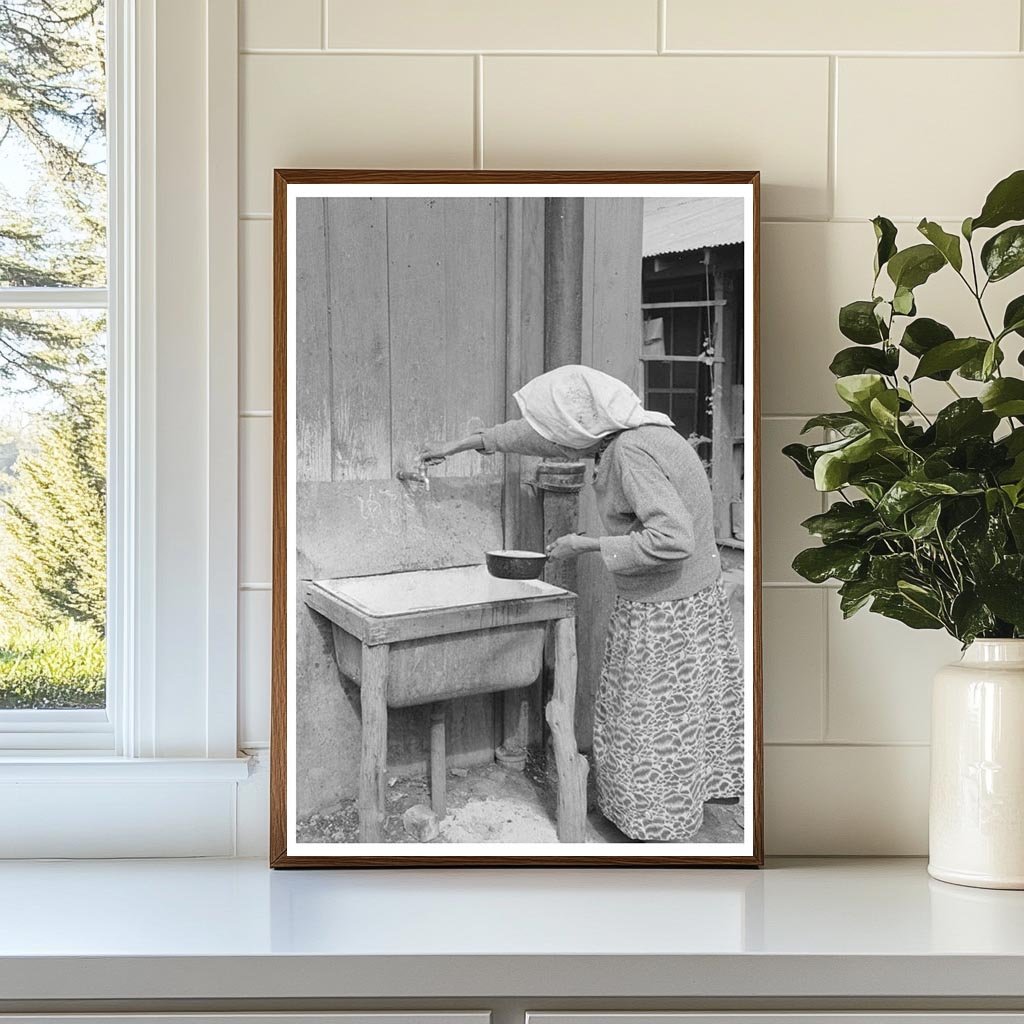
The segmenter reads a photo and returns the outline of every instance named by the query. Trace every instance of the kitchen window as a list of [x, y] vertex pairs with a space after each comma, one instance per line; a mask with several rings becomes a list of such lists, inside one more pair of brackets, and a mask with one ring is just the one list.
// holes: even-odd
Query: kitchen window
[[108, 490], [108, 390], [111, 370], [110, 271], [121, 262], [110, 250], [119, 237], [108, 229], [111, 208], [110, 133], [121, 129], [120, 113], [110, 104], [108, 13], [106, 0], [3, 0], [0, 11], [0, 231], [0, 747], [113, 750], [112, 691], [108, 683]]

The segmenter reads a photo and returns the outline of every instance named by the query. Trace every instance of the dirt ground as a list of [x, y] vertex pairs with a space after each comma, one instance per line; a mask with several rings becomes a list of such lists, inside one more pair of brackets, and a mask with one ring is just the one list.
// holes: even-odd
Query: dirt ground
[[[555, 843], [555, 788], [541, 759], [531, 756], [524, 771], [508, 770], [496, 762], [473, 769], [450, 770], [447, 777], [447, 809], [433, 843]], [[395, 843], [418, 841], [404, 827], [402, 814], [416, 805], [431, 805], [426, 777], [388, 778], [384, 841]], [[298, 842], [348, 843], [357, 841], [358, 817], [354, 801], [347, 801], [330, 812], [311, 816], [298, 824]], [[713, 843], [743, 841], [743, 807], [741, 803], [706, 804], [704, 825], [691, 841]], [[587, 843], [632, 843], [595, 808], [591, 772], [590, 809], [587, 826]]]

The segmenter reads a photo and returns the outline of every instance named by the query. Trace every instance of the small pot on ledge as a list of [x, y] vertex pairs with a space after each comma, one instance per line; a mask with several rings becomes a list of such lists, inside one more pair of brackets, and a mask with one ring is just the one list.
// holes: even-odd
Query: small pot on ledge
[[930, 806], [929, 821], [929, 874], [946, 882], [985, 888], [1024, 889], [1024, 639], [978, 639], [969, 646], [958, 663], [944, 667], [936, 675], [933, 687]]

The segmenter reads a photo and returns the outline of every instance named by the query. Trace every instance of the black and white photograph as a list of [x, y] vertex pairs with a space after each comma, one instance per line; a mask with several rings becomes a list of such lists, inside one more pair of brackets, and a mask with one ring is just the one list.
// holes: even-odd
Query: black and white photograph
[[274, 863], [281, 866], [323, 863], [760, 863], [760, 706], [756, 447], [757, 174], [571, 175], [480, 181], [471, 174], [278, 171], [275, 216], [275, 368]]

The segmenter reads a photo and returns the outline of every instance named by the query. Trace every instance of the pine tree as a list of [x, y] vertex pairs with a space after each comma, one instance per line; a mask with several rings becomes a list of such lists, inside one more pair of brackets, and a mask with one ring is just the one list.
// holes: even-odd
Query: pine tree
[[[102, 370], [102, 324], [93, 318], [27, 310], [0, 309], [0, 395], [35, 392], [30, 408], [42, 408], [31, 449], [21, 451], [0, 492], [0, 620], [51, 628], [69, 619], [87, 624], [102, 634], [105, 627], [105, 385]], [[106, 105], [103, 0], [0, 0], [0, 148], [33, 179], [28, 189], [0, 186], [0, 287], [80, 287], [105, 284], [106, 169], [105, 164]]]
[[[16, 196], [0, 184], [0, 287], [100, 286], [105, 280], [106, 175], [104, 142], [106, 122], [103, 0], [1, 0], [0, 5], [0, 146], [15, 154], [17, 161], [35, 170], [38, 180], [25, 196]], [[18, 380], [19, 386], [65, 393], [74, 386], [66, 372], [90, 360], [77, 333], [62, 334], [60, 319], [4, 309], [0, 313], [0, 379]]]
[[104, 381], [99, 373], [79, 388], [67, 410], [49, 416], [32, 452], [19, 456], [11, 485], [0, 501], [0, 561], [5, 569], [0, 577], [0, 604], [6, 608], [6, 619], [50, 627], [70, 618], [90, 625], [102, 636], [105, 629], [105, 501], [106, 495], [105, 462], [106, 428]]

